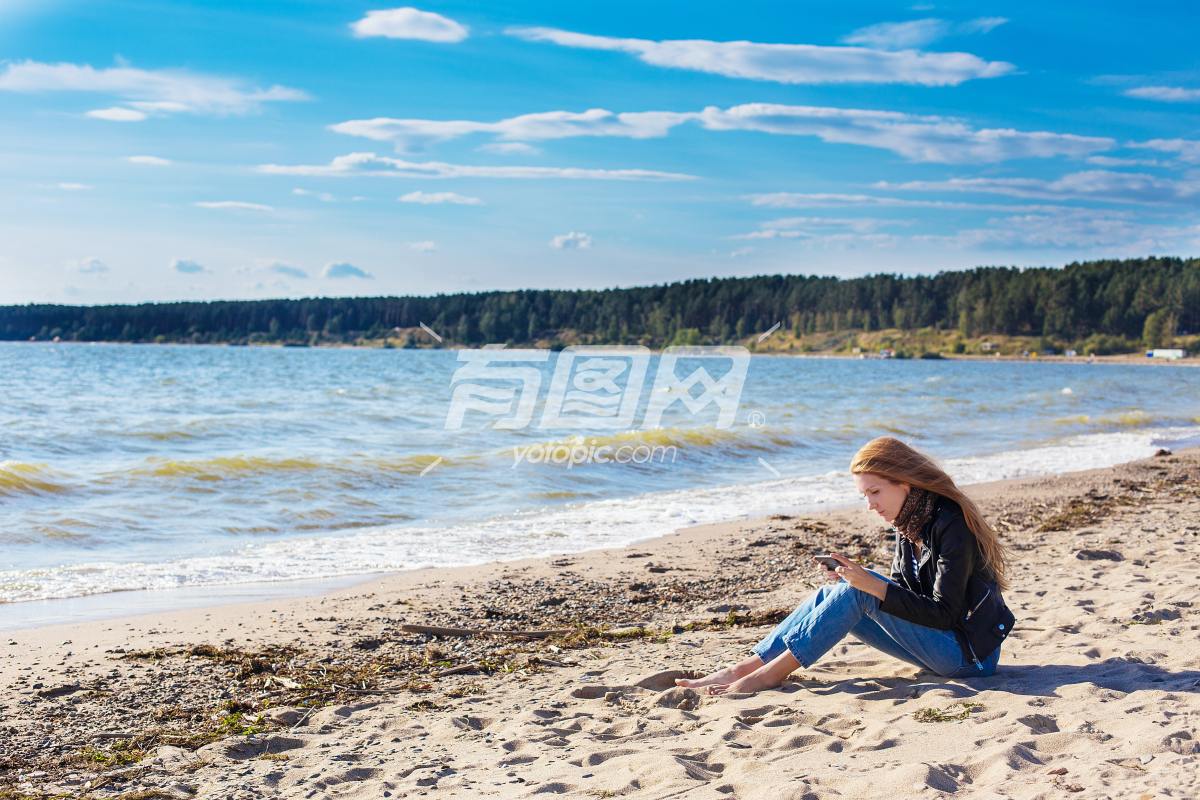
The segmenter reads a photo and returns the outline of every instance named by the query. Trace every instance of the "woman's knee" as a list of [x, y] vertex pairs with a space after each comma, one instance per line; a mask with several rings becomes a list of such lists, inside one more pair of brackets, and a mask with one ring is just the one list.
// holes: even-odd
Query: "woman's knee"
[[817, 587], [815, 591], [815, 595], [818, 602], [822, 600], [832, 592], [837, 589], [841, 581], [837, 582], [839, 583], [833, 584], [827, 583]]

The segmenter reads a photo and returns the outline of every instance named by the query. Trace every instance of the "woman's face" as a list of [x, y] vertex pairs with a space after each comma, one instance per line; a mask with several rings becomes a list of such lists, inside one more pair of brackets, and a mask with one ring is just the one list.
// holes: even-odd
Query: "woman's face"
[[866, 500], [869, 509], [879, 514], [888, 524], [892, 524], [899, 513], [911, 489], [908, 484], [894, 482], [884, 477], [869, 473], [854, 474], [856, 487]]

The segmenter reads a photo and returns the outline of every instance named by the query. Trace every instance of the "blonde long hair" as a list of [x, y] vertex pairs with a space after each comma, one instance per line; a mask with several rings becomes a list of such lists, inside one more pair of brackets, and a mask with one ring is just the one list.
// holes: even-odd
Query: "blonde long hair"
[[880, 437], [870, 441], [861, 447], [852, 460], [850, 470], [852, 474], [875, 474], [897, 483], [902, 483], [929, 491], [952, 500], [960, 506], [967, 525], [975, 537], [985, 563], [1002, 591], [1007, 589], [1007, 549], [1000, 541], [996, 532], [985, 520], [975, 503], [962, 492], [951, 477], [930, 458], [897, 439], [890, 437]]

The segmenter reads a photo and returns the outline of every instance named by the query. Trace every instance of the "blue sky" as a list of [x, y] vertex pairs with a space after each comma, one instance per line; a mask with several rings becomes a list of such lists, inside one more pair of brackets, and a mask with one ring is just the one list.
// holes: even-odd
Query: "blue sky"
[[92, 303], [327, 295], [419, 294], [520, 287], [599, 288], [703, 277], [787, 272], [851, 276], [877, 272], [926, 273], [988, 264], [1053, 265], [1092, 257], [1196, 253], [1200, 248], [1200, 65], [1193, 40], [1200, 14], [1186, 4], [882, 3], [425, 3], [416, 7], [348, 2], [88, 2], [0, 0], [0, 302]]

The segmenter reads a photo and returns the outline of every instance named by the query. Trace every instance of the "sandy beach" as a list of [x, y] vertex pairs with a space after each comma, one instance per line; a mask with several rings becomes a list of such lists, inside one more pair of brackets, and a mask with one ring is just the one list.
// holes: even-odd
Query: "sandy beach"
[[702, 673], [741, 655], [817, 584], [809, 556], [832, 549], [886, 567], [892, 543], [879, 519], [860, 508], [696, 527], [630, 547], [542, 559], [392, 575], [325, 595], [18, 631], [0, 636], [0, 798], [79, 796], [140, 798], [385, 797], [840, 797], [1184, 798], [1200, 796], [1200, 617], [1200, 450], [1189, 450], [1101, 470], [975, 486], [969, 490], [1014, 549], [1014, 588], [1006, 597], [1019, 620], [994, 677], [953, 681], [916, 670], [849, 639], [777, 690], [716, 699], [672, 686], [674, 677]]

